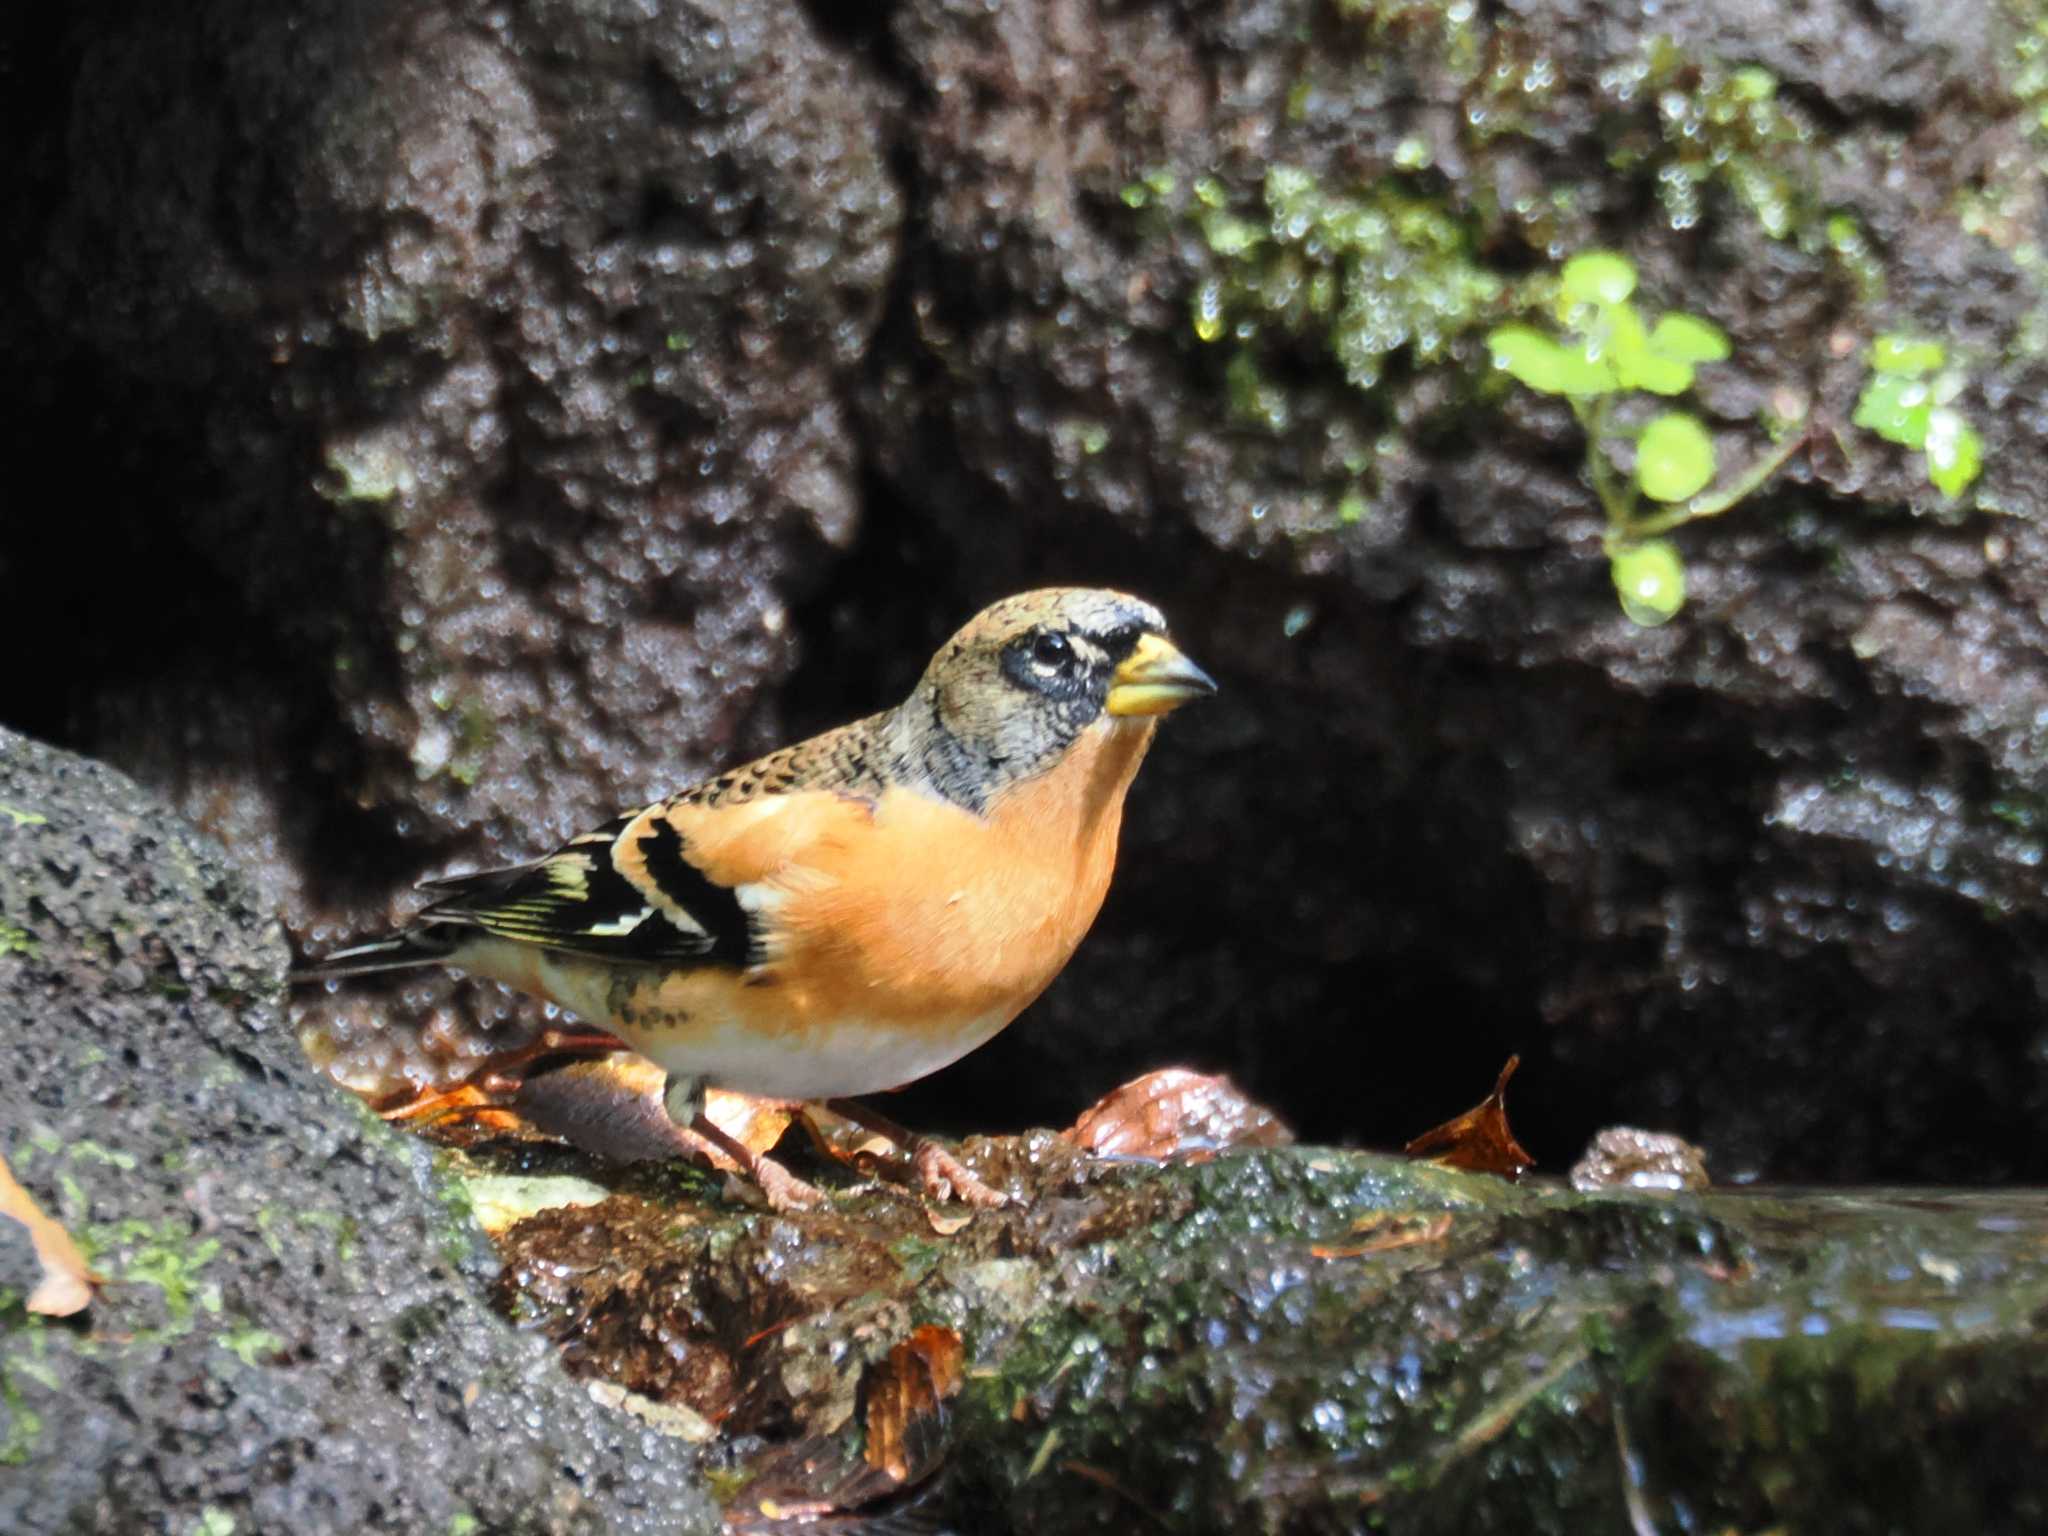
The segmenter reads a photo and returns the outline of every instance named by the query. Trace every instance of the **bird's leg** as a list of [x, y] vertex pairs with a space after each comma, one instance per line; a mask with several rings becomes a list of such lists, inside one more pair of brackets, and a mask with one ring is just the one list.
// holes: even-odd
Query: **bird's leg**
[[719, 1127], [707, 1115], [699, 1113], [689, 1125], [682, 1128], [686, 1136], [704, 1143], [732, 1161], [761, 1189], [771, 1210], [782, 1213], [813, 1208], [823, 1203], [826, 1196], [817, 1187], [801, 1179], [770, 1157], [757, 1153]]
[[705, 1111], [705, 1081], [701, 1078], [671, 1074], [664, 1096], [664, 1106], [670, 1118], [686, 1138], [693, 1142], [701, 1160], [712, 1164], [711, 1151], [729, 1159], [760, 1188], [770, 1208], [779, 1213], [811, 1208], [824, 1202], [823, 1193], [770, 1158], [756, 1152], [715, 1124]]
[[952, 1196], [971, 1206], [994, 1208], [1010, 1204], [1010, 1196], [987, 1185], [933, 1137], [911, 1131], [875, 1109], [852, 1099], [836, 1098], [825, 1101], [826, 1109], [891, 1141], [908, 1153], [925, 1195], [939, 1201]]

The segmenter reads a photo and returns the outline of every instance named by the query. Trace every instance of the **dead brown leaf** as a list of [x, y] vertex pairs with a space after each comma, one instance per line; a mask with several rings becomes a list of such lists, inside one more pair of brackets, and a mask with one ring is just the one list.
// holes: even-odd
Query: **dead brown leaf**
[[760, 1098], [711, 1088], [706, 1094], [705, 1115], [716, 1125], [758, 1155], [764, 1155], [773, 1150], [795, 1116], [796, 1106], [784, 1101]]
[[1452, 1217], [1448, 1212], [1425, 1218], [1418, 1215], [1380, 1212], [1359, 1221], [1352, 1230], [1361, 1232], [1381, 1228], [1374, 1236], [1357, 1243], [1337, 1245], [1315, 1245], [1310, 1250], [1313, 1256], [1322, 1259], [1354, 1258], [1439, 1242], [1451, 1231]]
[[1291, 1143], [1292, 1133], [1271, 1111], [1249, 1099], [1227, 1077], [1202, 1075], [1185, 1069], [1171, 1068], [1150, 1072], [1115, 1089], [1085, 1111], [1065, 1136], [1077, 1146], [1098, 1155], [1166, 1159], [1211, 1153], [1237, 1146], [1277, 1147]]
[[42, 1273], [26, 1302], [28, 1312], [57, 1317], [71, 1316], [84, 1309], [92, 1300], [101, 1277], [93, 1273], [68, 1230], [44, 1213], [13, 1175], [4, 1158], [0, 1156], [0, 1214], [26, 1227]]
[[964, 1379], [964, 1349], [959, 1334], [934, 1324], [917, 1327], [868, 1373], [864, 1383], [866, 1402], [865, 1461], [902, 1484], [930, 1470], [930, 1448], [913, 1446], [913, 1440], [930, 1438], [919, 1432], [933, 1429], [942, 1404], [959, 1391]]
[[882, 1160], [903, 1150], [899, 1144], [869, 1128], [862, 1126], [821, 1104], [805, 1104], [801, 1108], [798, 1122], [808, 1134], [815, 1150], [824, 1158], [863, 1173], [870, 1171]]
[[1476, 1107], [1410, 1141], [1404, 1149], [1410, 1157], [1425, 1157], [1441, 1165], [1515, 1180], [1535, 1162], [1514, 1138], [1507, 1119], [1504, 1104], [1504, 1089], [1520, 1063], [1518, 1054], [1508, 1059], [1491, 1094]]

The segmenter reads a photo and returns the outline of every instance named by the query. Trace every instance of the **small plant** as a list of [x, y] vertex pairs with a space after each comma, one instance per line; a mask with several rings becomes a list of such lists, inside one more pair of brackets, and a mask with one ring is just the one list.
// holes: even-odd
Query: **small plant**
[[[1673, 311], [1650, 321], [1631, 301], [1638, 279], [1633, 263], [1613, 252], [1591, 251], [1574, 256], [1562, 269], [1555, 309], [1560, 331], [1554, 335], [1522, 323], [1497, 327], [1487, 337], [1494, 364], [1530, 388], [1566, 399], [1586, 432], [1588, 476], [1606, 514], [1605, 548], [1623, 612], [1639, 625], [1658, 625], [1677, 615], [1685, 598], [1684, 568], [1675, 546], [1662, 535], [1684, 523], [1720, 514], [1752, 494], [1796, 452], [1805, 436], [1796, 430], [1756, 462], [1711, 491], [1718, 467], [1712, 439], [1698, 417], [1684, 410], [1661, 410], [1631, 432], [1617, 420], [1617, 407], [1634, 394], [1676, 398], [1691, 388], [1698, 365], [1725, 360], [1731, 354], [1726, 336], [1706, 320]], [[1632, 464], [1616, 449], [1632, 445]]]
[[1953, 403], [1966, 383], [1961, 369], [1948, 368], [1945, 349], [1937, 342], [1888, 333], [1875, 339], [1867, 356], [1872, 372], [1852, 416], [1852, 423], [1892, 442], [1925, 453], [1927, 480], [1944, 495], [1954, 499], [1976, 479], [1982, 467], [1983, 440]]

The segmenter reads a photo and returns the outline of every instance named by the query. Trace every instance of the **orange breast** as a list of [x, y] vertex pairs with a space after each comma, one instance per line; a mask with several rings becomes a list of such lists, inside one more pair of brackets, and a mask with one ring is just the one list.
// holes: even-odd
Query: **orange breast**
[[[665, 978], [657, 1008], [677, 1015], [682, 1038], [698, 1023], [785, 1038], [825, 1034], [849, 1022], [940, 1035], [977, 1025], [983, 1034], [1026, 1008], [1064, 967], [1100, 909], [1112, 874], [1124, 795], [1150, 742], [1153, 722], [1103, 722], [1089, 729], [1053, 770], [1000, 796], [983, 817], [925, 795], [899, 789], [886, 792], [872, 808], [803, 814], [817, 824], [758, 877], [775, 951], [744, 979], [700, 973]], [[692, 854], [710, 871], [719, 865], [719, 848], [703, 847], [691, 831]], [[729, 864], [715, 877], [740, 880], [751, 873]], [[748, 832], [731, 833], [735, 852]]]

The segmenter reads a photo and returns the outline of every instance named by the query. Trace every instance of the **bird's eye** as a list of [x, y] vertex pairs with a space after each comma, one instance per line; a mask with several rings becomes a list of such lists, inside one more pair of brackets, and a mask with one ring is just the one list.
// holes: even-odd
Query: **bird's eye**
[[1031, 649], [1031, 658], [1036, 664], [1048, 668], [1061, 668], [1068, 664], [1073, 656], [1072, 647], [1064, 635], [1048, 631], [1040, 633], [1033, 638]]

